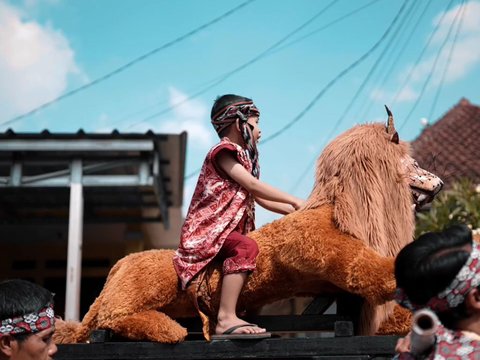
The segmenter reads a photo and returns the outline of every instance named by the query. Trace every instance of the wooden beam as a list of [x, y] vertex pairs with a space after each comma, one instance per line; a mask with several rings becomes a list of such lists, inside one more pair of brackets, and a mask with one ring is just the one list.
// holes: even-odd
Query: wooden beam
[[353, 337], [329, 338], [308, 337], [286, 338], [277, 337], [261, 340], [226, 340], [207, 342], [203, 340], [195, 340], [187, 341], [177, 344], [163, 344], [147, 342], [114, 342], [85, 344], [59, 345], [59, 350], [55, 357], [56, 360], [122, 360], [187, 359], [191, 360], [216, 359], [285, 359], [367, 359], [392, 358], [398, 337], [392, 336], [355, 336]]

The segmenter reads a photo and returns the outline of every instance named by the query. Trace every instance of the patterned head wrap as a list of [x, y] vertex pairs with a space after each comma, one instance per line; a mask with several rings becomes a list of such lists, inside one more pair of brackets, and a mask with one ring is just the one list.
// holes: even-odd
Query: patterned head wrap
[[398, 288], [396, 292], [395, 299], [400, 305], [410, 310], [415, 311], [425, 307], [430, 309], [435, 312], [442, 312], [452, 308], [454, 308], [464, 302], [466, 296], [470, 290], [480, 285], [480, 251], [478, 246], [474, 241], [472, 244], [472, 250], [468, 259], [451, 283], [445, 289], [435, 296], [430, 299], [425, 305], [416, 304], [410, 301], [408, 297], [402, 289]]
[[217, 111], [217, 113], [212, 115], [211, 121], [217, 133], [219, 134], [238, 119], [240, 119], [240, 128], [242, 137], [246, 145], [246, 149], [250, 159], [252, 162], [252, 174], [258, 178], [260, 170], [258, 160], [258, 151], [254, 140], [252, 131], [247, 122], [250, 117], [258, 117], [260, 114], [259, 110], [251, 100], [245, 100], [230, 104]]
[[0, 320], [0, 338], [8, 335], [31, 334], [39, 332], [49, 328], [53, 326], [55, 322], [55, 316], [53, 308], [53, 303], [49, 303], [43, 308], [38, 311], [16, 317]]

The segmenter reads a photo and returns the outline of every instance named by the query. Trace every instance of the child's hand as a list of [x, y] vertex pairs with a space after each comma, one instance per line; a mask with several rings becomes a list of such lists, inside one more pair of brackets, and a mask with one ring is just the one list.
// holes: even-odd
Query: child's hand
[[291, 203], [295, 210], [297, 210], [303, 206], [305, 202], [304, 200], [299, 198], [293, 197], [293, 201]]
[[396, 352], [398, 353], [409, 352], [410, 350], [410, 344], [411, 336], [409, 332], [404, 338], [402, 338], [398, 339], [395, 349]]

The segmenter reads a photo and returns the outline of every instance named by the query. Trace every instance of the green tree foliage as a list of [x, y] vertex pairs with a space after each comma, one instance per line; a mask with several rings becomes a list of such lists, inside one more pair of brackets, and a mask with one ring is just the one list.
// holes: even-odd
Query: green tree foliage
[[468, 225], [471, 229], [476, 229], [480, 228], [480, 186], [475, 186], [472, 181], [465, 179], [453, 184], [451, 189], [442, 191], [432, 203], [430, 211], [426, 212], [417, 213], [416, 230], [416, 237], [426, 232], [443, 230], [446, 227], [455, 224], [462, 223]]

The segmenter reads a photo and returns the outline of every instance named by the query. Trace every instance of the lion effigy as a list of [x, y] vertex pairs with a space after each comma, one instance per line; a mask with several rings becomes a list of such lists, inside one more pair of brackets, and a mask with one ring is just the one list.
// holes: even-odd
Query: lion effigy
[[[248, 234], [260, 246], [256, 270], [249, 276], [238, 302], [238, 308], [251, 313], [257, 312], [263, 305], [294, 296], [332, 295], [346, 293], [358, 295], [363, 298], [358, 334], [373, 335], [380, 329], [387, 333], [405, 333], [408, 329], [405, 313], [397, 312], [392, 301], [395, 289], [393, 270], [394, 257], [402, 247], [413, 239], [414, 223], [414, 208], [432, 200], [442, 186], [441, 179], [424, 170], [410, 157], [408, 144], [400, 141], [394, 127], [393, 118], [387, 108], [389, 115], [387, 126], [379, 123], [358, 125], [335, 138], [324, 150], [318, 159], [314, 187], [303, 208]], [[183, 341], [188, 333], [175, 319], [201, 314], [206, 339], [215, 327], [214, 320], [220, 297], [221, 276], [220, 265], [213, 264], [197, 277], [186, 291], [182, 291], [172, 263], [174, 250], [150, 250], [128, 255], [112, 267], [102, 291], [80, 323], [62, 323], [58, 325], [55, 340], [60, 343], [85, 342], [93, 329], [109, 329], [119, 335], [130, 339], [172, 343]]]

